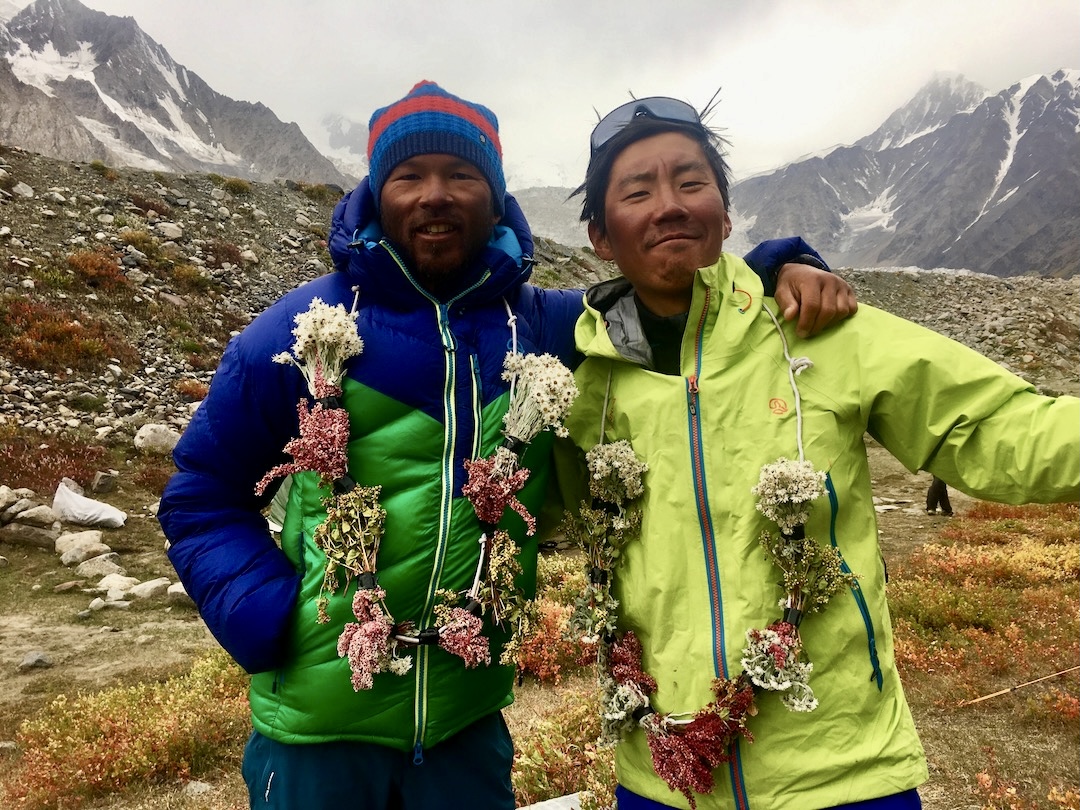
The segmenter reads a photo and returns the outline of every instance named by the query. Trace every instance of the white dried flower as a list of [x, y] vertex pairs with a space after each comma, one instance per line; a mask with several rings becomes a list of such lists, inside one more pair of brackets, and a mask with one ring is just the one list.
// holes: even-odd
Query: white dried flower
[[586, 453], [586, 460], [590, 475], [590, 492], [592, 496], [608, 503], [623, 505], [643, 493], [643, 476], [649, 467], [637, 458], [630, 443], [624, 439], [609, 443], [596, 445]]
[[340, 388], [344, 366], [347, 360], [363, 351], [363, 342], [356, 329], [357, 311], [348, 312], [341, 303], [331, 307], [317, 297], [312, 299], [309, 308], [293, 317], [296, 324], [292, 332], [295, 338], [292, 348], [292, 355], [281, 353], [272, 357], [275, 363], [294, 363], [305, 376], [311, 396], [319, 397], [326, 395], [317, 389], [317, 377], [321, 376], [326, 385], [332, 388]]
[[503, 422], [503, 434], [522, 443], [528, 443], [543, 429], [552, 429], [560, 436], [568, 435], [562, 423], [578, 393], [572, 372], [551, 354], [516, 354], [512, 352], [505, 357], [503, 379], [513, 383], [513, 394]]
[[413, 661], [412, 656], [407, 655], [399, 657], [392, 657], [389, 663], [389, 671], [394, 674], [399, 675], [405, 675], [412, 669]]
[[775, 462], [762, 466], [758, 484], [750, 492], [758, 497], [756, 508], [768, 518], [776, 522], [784, 533], [789, 533], [797, 526], [805, 523], [810, 514], [809, 503], [824, 493], [825, 472], [815, 470], [811, 462], [791, 460], [781, 457]]

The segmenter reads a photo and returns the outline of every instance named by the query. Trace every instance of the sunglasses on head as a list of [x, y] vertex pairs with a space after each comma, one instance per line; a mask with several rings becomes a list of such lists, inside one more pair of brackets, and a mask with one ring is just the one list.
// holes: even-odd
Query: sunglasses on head
[[691, 124], [702, 126], [698, 112], [688, 103], [670, 97], [651, 97], [628, 102], [616, 108], [604, 117], [593, 130], [590, 140], [591, 154], [594, 154], [635, 118], [645, 116], [660, 120]]

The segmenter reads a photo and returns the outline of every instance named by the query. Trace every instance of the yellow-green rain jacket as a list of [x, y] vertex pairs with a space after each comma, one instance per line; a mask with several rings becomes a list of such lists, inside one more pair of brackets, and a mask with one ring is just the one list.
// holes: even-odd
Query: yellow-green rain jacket
[[[1008, 502], [1076, 500], [1080, 494], [1080, 401], [1073, 397], [1047, 398], [985, 357], [934, 332], [863, 304], [855, 316], [811, 340], [798, 340], [791, 325], [782, 325], [793, 357], [807, 357], [814, 364], [796, 377], [803, 415], [802, 439], [806, 458], [827, 474], [827, 495], [813, 503], [806, 535], [837, 547], [859, 583], [835, 596], [823, 611], [808, 615], [800, 625], [805, 651], [814, 668], [809, 681], [821, 705], [811, 713], [791, 713], [773, 693], [758, 693], [759, 714], [748, 721], [755, 742], [740, 742], [732, 762], [716, 770], [714, 792], [698, 798], [697, 807], [811, 810], [889, 795], [918, 786], [929, 777], [925, 759], [897, 672], [864, 436], [868, 432], [911, 470], [928, 470], [973, 497]], [[659, 683], [651, 702], [659, 712], [695, 712], [710, 702], [712, 679], [738, 675], [747, 631], [780, 619], [780, 573], [767, 559], [757, 540], [764, 529], [777, 530], [756, 510], [752, 492], [763, 463], [798, 458], [796, 403], [780, 333], [763, 307], [778, 311], [744, 261], [725, 253], [716, 265], [699, 270], [681, 352], [681, 376], [648, 371], [648, 354], [625, 279], [606, 281], [587, 292], [587, 307], [576, 327], [577, 346], [587, 357], [576, 373], [581, 394], [567, 423], [575, 444], [586, 450], [598, 442], [605, 400], [609, 411], [604, 440], [628, 439], [647, 465], [641, 537], [628, 545], [614, 578], [622, 628], [635, 630], [644, 645], [644, 667]], [[617, 748], [618, 781], [636, 794], [679, 808], [688, 803], [655, 774], [643, 731], [637, 730]]]

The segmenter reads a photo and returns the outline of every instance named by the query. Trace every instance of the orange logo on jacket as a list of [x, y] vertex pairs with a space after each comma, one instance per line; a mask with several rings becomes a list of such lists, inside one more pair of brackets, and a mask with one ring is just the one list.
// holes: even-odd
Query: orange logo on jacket
[[785, 400], [778, 398], [772, 398], [769, 402], [769, 407], [772, 413], [776, 415], [784, 415], [788, 410], [788, 406]]

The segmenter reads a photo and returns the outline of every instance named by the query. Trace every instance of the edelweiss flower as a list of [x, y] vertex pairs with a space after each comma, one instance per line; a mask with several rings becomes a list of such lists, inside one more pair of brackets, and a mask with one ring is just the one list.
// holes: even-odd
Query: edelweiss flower
[[825, 472], [815, 470], [811, 462], [791, 460], [781, 457], [777, 461], [762, 467], [758, 484], [751, 489], [751, 493], [758, 496], [757, 509], [768, 518], [776, 522], [785, 534], [789, 533], [797, 526], [805, 523], [810, 514], [809, 503], [824, 493]]
[[315, 397], [323, 397], [339, 392], [345, 362], [363, 351], [363, 342], [357, 331], [355, 323], [357, 316], [355, 311], [347, 312], [342, 304], [331, 307], [317, 297], [312, 299], [309, 309], [294, 316], [296, 325], [292, 332], [296, 339], [292, 347], [292, 354], [285, 352], [273, 356], [272, 360], [277, 363], [292, 363], [302, 372], [308, 384], [309, 393]]
[[527, 444], [543, 429], [553, 429], [560, 437], [567, 434], [562, 422], [578, 393], [572, 372], [551, 354], [518, 354], [511, 352], [505, 357], [503, 379], [512, 382], [512, 394], [510, 404], [503, 421], [503, 433], [509, 438]]
[[644, 490], [642, 478], [649, 467], [637, 458], [630, 443], [625, 440], [619, 440], [614, 442], [596, 445], [586, 453], [586, 460], [590, 475], [590, 494], [595, 498], [611, 504], [623, 505], [627, 502], [639, 496]]

